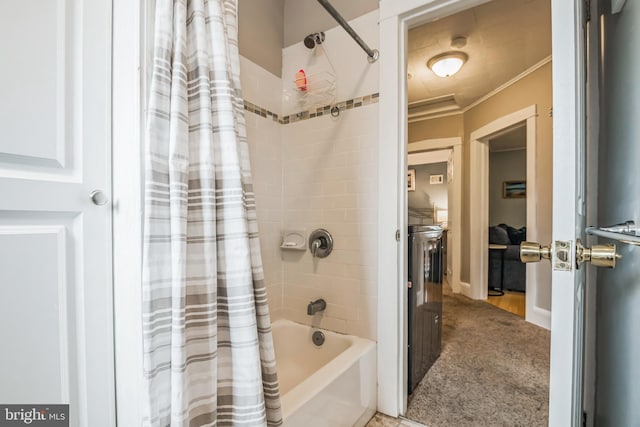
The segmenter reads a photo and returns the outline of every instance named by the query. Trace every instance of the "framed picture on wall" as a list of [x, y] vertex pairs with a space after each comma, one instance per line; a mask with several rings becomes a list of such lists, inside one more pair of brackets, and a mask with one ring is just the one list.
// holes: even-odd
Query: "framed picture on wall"
[[408, 191], [415, 191], [416, 187], [416, 182], [415, 184], [416, 177], [416, 173], [415, 169], [409, 169], [407, 175], [407, 179]]
[[503, 198], [507, 199], [520, 198], [526, 198], [526, 181], [503, 181]]

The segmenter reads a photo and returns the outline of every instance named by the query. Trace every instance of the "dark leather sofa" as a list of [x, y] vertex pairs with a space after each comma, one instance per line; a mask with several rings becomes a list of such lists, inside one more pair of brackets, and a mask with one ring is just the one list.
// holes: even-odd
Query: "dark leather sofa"
[[526, 271], [525, 264], [520, 261], [519, 248], [522, 241], [526, 240], [526, 228], [524, 227], [517, 229], [501, 223], [500, 225], [489, 227], [489, 244], [495, 244], [506, 245], [507, 248], [502, 255], [502, 250], [489, 250], [489, 281], [488, 285], [489, 289], [496, 289], [500, 288], [500, 282], [502, 263], [504, 258], [504, 266], [503, 289], [523, 292], [526, 291]]

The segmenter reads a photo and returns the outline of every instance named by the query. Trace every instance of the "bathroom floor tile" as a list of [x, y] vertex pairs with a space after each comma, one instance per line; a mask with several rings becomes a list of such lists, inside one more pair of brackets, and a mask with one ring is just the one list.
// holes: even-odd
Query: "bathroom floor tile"
[[427, 427], [420, 423], [412, 421], [405, 419], [393, 418], [388, 416], [381, 413], [376, 413], [372, 419], [368, 423], [365, 427]]
[[370, 420], [366, 427], [400, 427], [400, 420], [385, 415], [380, 413], [376, 413], [374, 417]]

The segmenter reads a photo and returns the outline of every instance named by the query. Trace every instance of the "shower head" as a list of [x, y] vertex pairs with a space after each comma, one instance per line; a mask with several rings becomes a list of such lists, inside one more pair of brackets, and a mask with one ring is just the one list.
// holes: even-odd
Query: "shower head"
[[317, 44], [321, 44], [325, 41], [325, 36], [324, 32], [320, 32], [318, 33], [309, 34], [309, 35], [305, 37], [304, 41], [304, 45], [309, 49], [314, 49]]
[[315, 47], [316, 43], [313, 35], [307, 35], [304, 40], [304, 44], [308, 49], [312, 49]]

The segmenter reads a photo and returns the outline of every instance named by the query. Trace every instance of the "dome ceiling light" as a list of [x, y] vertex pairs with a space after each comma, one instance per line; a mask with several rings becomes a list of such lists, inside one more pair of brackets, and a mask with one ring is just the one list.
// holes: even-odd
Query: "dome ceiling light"
[[451, 51], [452, 52], [447, 52], [437, 55], [430, 59], [427, 63], [428, 68], [432, 70], [438, 77], [450, 77], [457, 73], [468, 59], [468, 55], [463, 52]]

